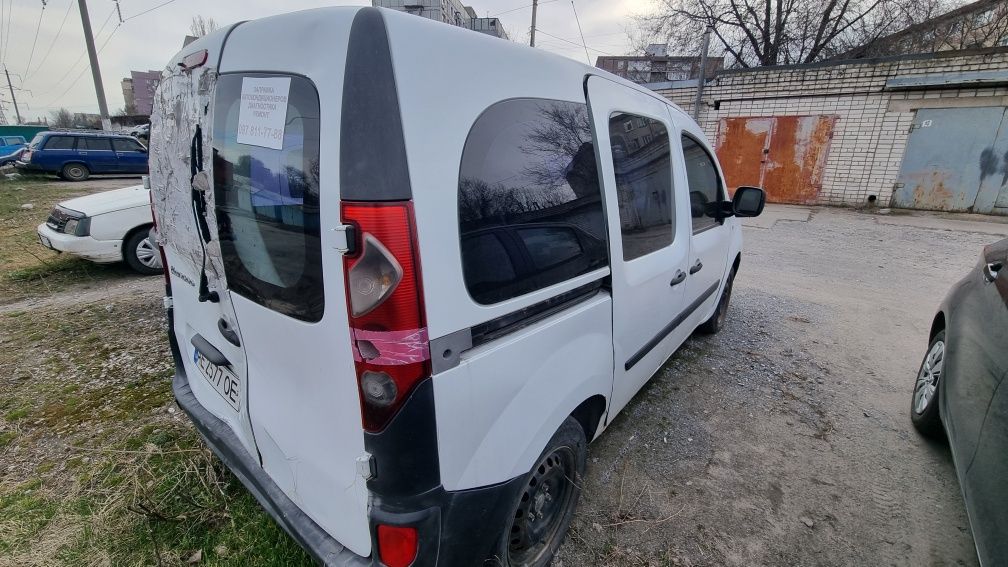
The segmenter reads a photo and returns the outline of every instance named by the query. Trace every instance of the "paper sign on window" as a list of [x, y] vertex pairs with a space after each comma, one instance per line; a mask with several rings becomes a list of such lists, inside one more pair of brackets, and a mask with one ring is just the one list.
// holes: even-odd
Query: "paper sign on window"
[[290, 86], [290, 77], [260, 78], [245, 77], [242, 82], [241, 97], [237, 133], [237, 143], [282, 150]]

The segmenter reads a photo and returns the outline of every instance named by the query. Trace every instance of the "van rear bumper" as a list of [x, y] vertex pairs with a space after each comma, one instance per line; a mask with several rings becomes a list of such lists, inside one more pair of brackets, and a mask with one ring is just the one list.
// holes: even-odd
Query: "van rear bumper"
[[360, 557], [335, 540], [291, 501], [252, 458], [229, 427], [200, 404], [191, 390], [188, 379], [178, 365], [173, 381], [173, 391], [178, 404], [188, 415], [208, 446], [235, 475], [278, 524], [323, 566], [360, 567], [373, 565], [370, 558]]

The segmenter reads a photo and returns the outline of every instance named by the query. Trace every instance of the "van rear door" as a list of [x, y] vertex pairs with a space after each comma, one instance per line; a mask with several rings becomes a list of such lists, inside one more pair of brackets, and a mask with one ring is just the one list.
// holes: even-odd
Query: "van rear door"
[[[341, 254], [323, 242], [334, 236], [322, 228], [323, 217], [332, 221], [325, 226], [339, 225], [339, 194], [331, 180], [336, 170], [320, 165], [320, 95], [312, 81], [303, 76], [268, 73], [228, 73], [219, 75], [214, 106], [213, 142], [214, 204], [224, 273], [248, 362], [248, 411], [262, 467], [287, 496], [324, 529], [359, 556], [371, 554], [365, 481], [357, 472], [356, 461], [366, 456], [344, 290]], [[320, 188], [334, 189], [322, 196]], [[331, 214], [321, 212], [331, 206]]]

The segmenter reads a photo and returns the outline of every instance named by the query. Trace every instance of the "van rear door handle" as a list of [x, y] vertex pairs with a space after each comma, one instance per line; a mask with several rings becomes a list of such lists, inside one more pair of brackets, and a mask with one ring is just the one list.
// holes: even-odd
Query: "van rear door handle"
[[218, 329], [221, 335], [230, 343], [237, 347], [241, 346], [240, 340], [237, 333], [223, 317], [218, 320]]
[[677, 270], [675, 277], [670, 281], [670, 286], [674, 286], [682, 282], [686, 279], [687, 275], [683, 270]]
[[230, 366], [231, 364], [225, 356], [215, 347], [208, 341], [199, 334], [195, 334], [191, 339], [191, 343], [199, 354], [205, 357], [208, 361], [217, 366]]
[[698, 272], [702, 269], [703, 265], [700, 259], [697, 259], [696, 263], [689, 269], [689, 274], [692, 275]]

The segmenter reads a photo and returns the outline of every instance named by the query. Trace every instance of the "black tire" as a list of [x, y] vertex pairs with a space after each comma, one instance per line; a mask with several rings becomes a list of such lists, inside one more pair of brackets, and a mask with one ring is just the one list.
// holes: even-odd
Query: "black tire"
[[81, 181], [85, 180], [89, 177], [90, 173], [89, 169], [84, 164], [78, 163], [70, 163], [65, 165], [64, 165], [60, 172], [60, 176], [64, 179], [71, 181]]
[[[944, 377], [944, 362], [947, 345], [945, 341], [946, 332], [942, 330], [935, 335], [930, 342], [926, 353], [918, 371], [911, 396], [910, 411], [911, 421], [918, 432], [927, 437], [940, 438], [944, 436], [944, 430], [940, 419], [939, 400], [941, 389], [940, 385]], [[922, 401], [917, 395], [925, 393], [921, 389], [932, 383], [934, 387], [933, 393], [921, 409], [920, 405]], [[939, 366], [937, 373], [934, 366], [936, 349], [940, 349]], [[936, 346], [940, 343], [941, 347]]]
[[[135, 271], [143, 275], [153, 275], [164, 274], [159, 251], [149, 241], [150, 228], [143, 228], [132, 232], [123, 242], [123, 254], [125, 262]], [[153, 254], [153, 257], [143, 253], [142, 249]]]
[[715, 334], [720, 331], [726, 321], [733, 285], [734, 278], [737, 270], [733, 267], [728, 277], [721, 294], [716, 310], [709, 319], [701, 324], [697, 329], [701, 334]]
[[583, 427], [572, 417], [568, 417], [551, 439], [533, 468], [525, 477], [524, 487], [513, 504], [492, 564], [507, 567], [545, 567], [549, 565], [567, 534], [580, 495], [587, 453], [587, 442]]

